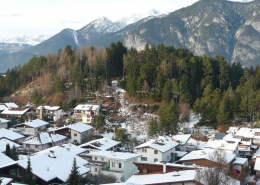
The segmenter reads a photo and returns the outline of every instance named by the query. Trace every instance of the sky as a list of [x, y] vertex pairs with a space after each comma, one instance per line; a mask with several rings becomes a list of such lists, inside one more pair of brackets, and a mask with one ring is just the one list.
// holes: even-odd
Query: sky
[[111, 21], [115, 21], [123, 17], [138, 13], [146, 12], [154, 9], [163, 13], [172, 12], [183, 7], [189, 6], [199, 0], [0, 0], [1, 7], [0, 8], [0, 38], [8, 38], [22, 36], [53, 35], [61, 31], [62, 29], [69, 28], [77, 30], [83, 27], [92, 21], [103, 16], [108, 17]]

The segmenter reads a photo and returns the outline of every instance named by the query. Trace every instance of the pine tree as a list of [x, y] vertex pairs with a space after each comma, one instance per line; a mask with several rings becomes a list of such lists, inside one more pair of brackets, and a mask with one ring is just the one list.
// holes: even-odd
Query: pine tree
[[17, 150], [15, 146], [14, 144], [11, 150], [12, 155], [12, 159], [16, 161], [18, 160], [18, 155]]
[[76, 162], [76, 158], [74, 158], [72, 167], [71, 172], [69, 176], [67, 181], [68, 185], [79, 185], [81, 181], [81, 176], [78, 169], [80, 167], [78, 167]]
[[23, 181], [25, 184], [34, 185], [35, 183], [35, 182], [32, 171], [30, 158], [29, 156], [27, 163], [27, 169], [26, 167]]
[[158, 128], [158, 123], [157, 119], [153, 119], [150, 121], [149, 128], [149, 135], [151, 136], [155, 136], [158, 132], [159, 131]]
[[6, 148], [5, 155], [11, 158], [12, 158], [12, 153], [10, 147], [9, 143], [8, 145], [7, 143]]

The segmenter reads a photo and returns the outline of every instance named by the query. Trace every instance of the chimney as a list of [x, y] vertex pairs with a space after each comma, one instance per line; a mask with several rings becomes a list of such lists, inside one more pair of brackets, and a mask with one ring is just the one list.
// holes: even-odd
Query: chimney
[[52, 150], [50, 150], [49, 157], [52, 158], [56, 158], [55, 154], [54, 156], [54, 151]]
[[47, 167], [47, 171], [49, 171], [49, 167]]
[[167, 173], [166, 172], [166, 162], [163, 162], [163, 174]]
[[66, 148], [69, 153], [70, 149], [71, 148]]

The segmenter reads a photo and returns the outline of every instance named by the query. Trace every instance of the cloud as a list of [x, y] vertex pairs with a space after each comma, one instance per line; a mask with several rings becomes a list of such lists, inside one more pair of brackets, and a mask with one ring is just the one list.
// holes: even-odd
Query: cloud
[[0, 17], [7, 17], [9, 15], [4, 14], [0, 14]]
[[20, 14], [12, 14], [9, 16], [14, 17], [18, 17], [22, 15]]

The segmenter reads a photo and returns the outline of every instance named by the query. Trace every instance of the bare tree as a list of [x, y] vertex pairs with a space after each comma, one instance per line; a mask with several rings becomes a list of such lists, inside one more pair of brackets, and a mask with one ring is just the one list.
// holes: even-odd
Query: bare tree
[[211, 185], [235, 185], [240, 184], [239, 181], [238, 181], [234, 179], [229, 176], [230, 172], [230, 167], [226, 159], [225, 153], [224, 150], [213, 150], [213, 151], [209, 153], [209, 160], [215, 162], [206, 167], [201, 168], [196, 171], [195, 182], [196, 180], [197, 184]]

